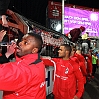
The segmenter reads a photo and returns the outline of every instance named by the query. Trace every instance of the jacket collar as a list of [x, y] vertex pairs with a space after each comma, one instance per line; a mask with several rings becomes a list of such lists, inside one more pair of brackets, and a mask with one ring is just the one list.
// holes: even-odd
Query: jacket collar
[[25, 59], [26, 60], [31, 59], [31, 58], [35, 60], [38, 59], [38, 53], [36, 54], [31, 54], [25, 55], [21, 57], [17, 57], [16, 55], [16, 61], [22, 60]]

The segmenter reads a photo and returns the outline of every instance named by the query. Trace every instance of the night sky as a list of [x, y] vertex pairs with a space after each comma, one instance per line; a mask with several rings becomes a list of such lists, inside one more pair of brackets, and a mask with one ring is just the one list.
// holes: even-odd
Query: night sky
[[[9, 6], [9, 10], [10, 9], [16, 12], [21, 14], [27, 18], [32, 20], [37, 23], [38, 23], [44, 26], [46, 25], [46, 9], [48, 4], [48, 0], [11, 0], [11, 2]], [[65, 3], [66, 4], [74, 4], [79, 6], [83, 6], [86, 7], [99, 9], [99, 0], [66, 0]], [[58, 2], [62, 2], [62, 0], [52, 0]]]

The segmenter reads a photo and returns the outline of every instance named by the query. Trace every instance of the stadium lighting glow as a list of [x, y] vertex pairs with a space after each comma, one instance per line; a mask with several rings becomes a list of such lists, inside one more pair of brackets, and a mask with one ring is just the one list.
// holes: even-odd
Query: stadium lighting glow
[[93, 21], [97, 21], [98, 19], [98, 14], [91, 13], [93, 14], [90, 15], [90, 19]]
[[60, 31], [61, 29], [61, 24], [58, 24], [56, 27], [56, 31]]

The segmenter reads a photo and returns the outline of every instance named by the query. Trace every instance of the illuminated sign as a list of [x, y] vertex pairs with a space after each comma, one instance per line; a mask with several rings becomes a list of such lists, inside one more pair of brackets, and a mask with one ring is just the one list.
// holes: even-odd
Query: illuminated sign
[[64, 9], [65, 13], [64, 11], [65, 14], [64, 19], [64, 31], [66, 35], [71, 29], [75, 28], [79, 28], [80, 26], [84, 26], [86, 28], [85, 32], [89, 32], [89, 36], [99, 36], [99, 12], [96, 12], [85, 10], [75, 8], [65, 7]]

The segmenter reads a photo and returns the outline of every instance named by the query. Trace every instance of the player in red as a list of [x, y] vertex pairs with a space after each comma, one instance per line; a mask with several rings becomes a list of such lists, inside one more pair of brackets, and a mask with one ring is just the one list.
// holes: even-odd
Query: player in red
[[[64, 45], [61, 45], [58, 52], [59, 52], [59, 58], [55, 58], [45, 59], [44, 58], [42, 59], [45, 64], [45, 65], [50, 66], [54, 66], [54, 85], [53, 89], [54, 99], [80, 99], [80, 98], [82, 95], [84, 89], [83, 76], [80, 69], [78, 64], [72, 60], [70, 59], [71, 51], [72, 51], [71, 46], [67, 44], [62, 44]], [[77, 90], [78, 88], [78, 92]]]

